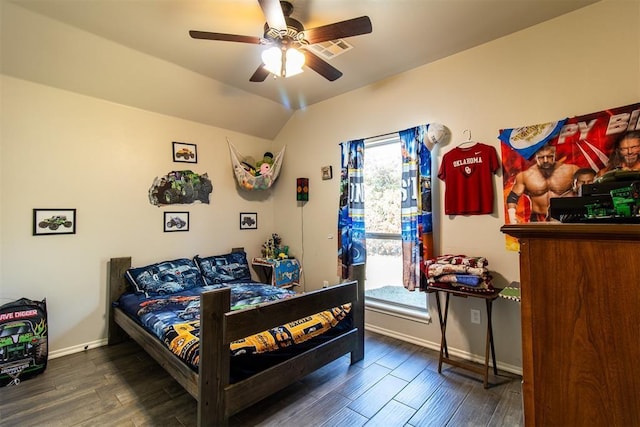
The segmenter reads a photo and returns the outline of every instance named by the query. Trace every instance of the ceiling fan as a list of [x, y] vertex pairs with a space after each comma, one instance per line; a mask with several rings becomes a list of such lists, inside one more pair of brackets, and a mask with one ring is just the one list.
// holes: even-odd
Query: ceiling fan
[[258, 37], [190, 30], [189, 35], [195, 39], [201, 39], [237, 42], [272, 46], [262, 53], [262, 63], [250, 78], [251, 82], [263, 82], [270, 73], [283, 77], [291, 76], [302, 71], [302, 65], [306, 65], [330, 81], [334, 81], [342, 76], [342, 72], [305, 48], [313, 44], [365, 34], [372, 32], [372, 25], [369, 16], [363, 16], [318, 27], [307, 29], [297, 20], [290, 17], [293, 10], [293, 5], [289, 1], [267, 0], [257, 0], [266, 18], [263, 37]]

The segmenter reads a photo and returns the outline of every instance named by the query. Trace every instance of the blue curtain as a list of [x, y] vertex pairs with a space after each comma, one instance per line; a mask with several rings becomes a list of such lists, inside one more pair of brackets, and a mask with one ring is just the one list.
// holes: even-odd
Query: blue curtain
[[364, 188], [363, 177], [364, 155], [364, 139], [341, 143], [341, 173], [339, 210], [338, 221], [338, 275], [344, 279], [350, 278], [351, 266], [365, 264], [366, 256], [365, 223], [364, 212]]
[[410, 291], [420, 288], [420, 269], [424, 259], [433, 258], [433, 231], [431, 205], [431, 153], [429, 148], [425, 143], [425, 136], [429, 125], [422, 125], [399, 132], [402, 154], [402, 186], [401, 225], [403, 264], [403, 286]]

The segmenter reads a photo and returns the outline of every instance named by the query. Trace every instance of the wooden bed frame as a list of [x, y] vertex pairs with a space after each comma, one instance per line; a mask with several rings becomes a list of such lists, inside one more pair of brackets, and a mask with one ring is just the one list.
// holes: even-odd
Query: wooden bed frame
[[[131, 257], [111, 258], [109, 265], [109, 320], [108, 345], [116, 344], [131, 337], [198, 401], [198, 412], [197, 417], [199, 426], [226, 425], [230, 416], [252, 405], [345, 354], [350, 353], [352, 365], [364, 358], [364, 266], [354, 267], [354, 276], [357, 280], [294, 296], [286, 300], [263, 304], [253, 309], [230, 311], [230, 290], [226, 288], [209, 291], [202, 294], [200, 312], [200, 346], [199, 373], [195, 372], [170, 351], [154, 336], [147, 332], [120, 309], [112, 305], [128, 287], [124, 274], [131, 266]], [[231, 342], [348, 302], [352, 303], [354, 328], [315, 347], [239, 382], [230, 385], [230, 353], [229, 346]]]

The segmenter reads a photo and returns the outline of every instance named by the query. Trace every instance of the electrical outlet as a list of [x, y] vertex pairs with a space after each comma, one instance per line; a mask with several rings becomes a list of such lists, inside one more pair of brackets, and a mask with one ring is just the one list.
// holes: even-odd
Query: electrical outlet
[[323, 288], [327, 288], [329, 286], [329, 282], [326, 280], [324, 280], [323, 283]]
[[480, 310], [476, 310], [472, 309], [471, 312], [471, 323], [476, 324], [480, 324], [481, 322]]

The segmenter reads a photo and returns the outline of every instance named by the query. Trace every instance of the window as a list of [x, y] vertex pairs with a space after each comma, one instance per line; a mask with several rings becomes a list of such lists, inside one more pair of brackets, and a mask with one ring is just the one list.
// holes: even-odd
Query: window
[[367, 256], [365, 290], [365, 303], [393, 311], [417, 311], [426, 312], [427, 302], [426, 294], [417, 290], [410, 292], [403, 287], [401, 224], [401, 185], [402, 165], [400, 139], [396, 136], [390, 138], [365, 141], [364, 172], [365, 216]]

